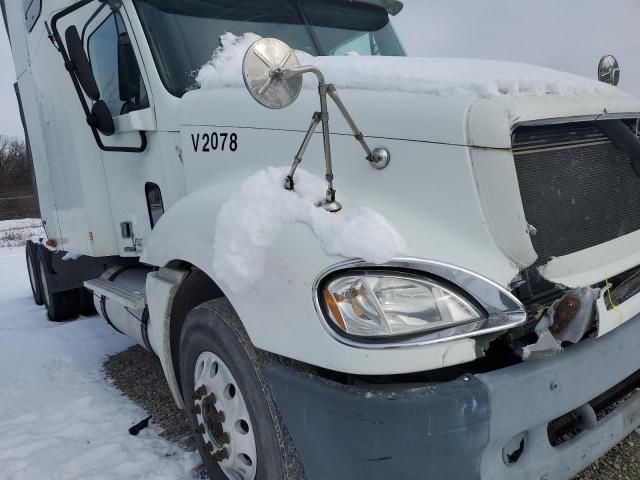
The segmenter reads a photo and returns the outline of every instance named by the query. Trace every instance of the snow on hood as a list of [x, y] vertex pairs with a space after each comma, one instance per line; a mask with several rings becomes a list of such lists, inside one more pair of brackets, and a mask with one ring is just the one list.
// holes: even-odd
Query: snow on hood
[[[623, 95], [616, 87], [582, 77], [532, 65], [485, 60], [405, 57], [371, 57], [350, 55], [337, 57], [313, 57], [304, 52], [297, 51], [301, 64], [319, 67], [324, 73], [328, 81], [341, 88], [382, 91], [397, 91], [448, 96], [455, 95], [485, 97], [493, 97], [502, 95], [523, 96], [568, 95]], [[252, 44], [261, 37], [250, 32], [238, 37], [230, 32], [221, 36], [221, 45], [214, 53], [210, 61], [201, 68], [196, 77], [197, 86], [206, 89], [212, 89], [228, 87], [243, 87], [242, 64], [245, 53]], [[313, 76], [306, 75], [305, 86], [312, 87], [317, 85]]]
[[256, 283], [263, 276], [267, 250], [273, 245], [284, 228], [292, 223], [304, 223], [311, 227], [326, 252], [350, 258], [359, 258], [377, 264], [386, 263], [406, 249], [405, 242], [392, 225], [381, 215], [366, 207], [354, 208], [336, 213], [330, 213], [314, 204], [324, 198], [326, 184], [319, 178], [301, 169], [296, 172], [296, 191], [284, 190], [283, 181], [288, 172], [287, 168], [269, 167], [248, 178], [223, 206], [218, 215], [215, 231], [213, 269], [216, 275], [235, 293], [241, 293]]

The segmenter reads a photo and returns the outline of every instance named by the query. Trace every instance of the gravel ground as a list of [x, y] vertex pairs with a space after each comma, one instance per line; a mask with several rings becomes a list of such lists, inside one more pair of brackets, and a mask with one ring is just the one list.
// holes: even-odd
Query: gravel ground
[[[104, 364], [104, 371], [110, 382], [126, 396], [146, 410], [152, 417], [152, 421], [162, 428], [162, 436], [175, 442], [185, 450], [192, 451], [196, 449], [186, 414], [176, 406], [166, 381], [160, 362], [155, 356], [139, 346], [134, 346], [116, 355], [109, 357]], [[200, 465], [192, 471], [192, 478], [197, 479], [208, 479], [204, 465]]]
[[183, 411], [177, 408], [169, 389], [159, 361], [155, 356], [138, 345], [116, 355], [109, 357], [104, 365], [106, 375], [111, 381], [113, 385], [129, 398], [141, 406], [153, 417], [153, 421], [163, 429], [163, 436], [178, 443], [185, 449], [195, 450], [195, 444], [191, 436], [190, 429], [187, 417]]
[[633, 433], [607, 454], [590, 467], [583, 471], [575, 480], [636, 480], [640, 479], [640, 435], [637, 431]]
[[[125, 395], [143, 407], [153, 417], [153, 421], [163, 429], [165, 437], [177, 442], [184, 449], [195, 450], [186, 415], [176, 407], [167, 385], [158, 359], [142, 348], [136, 346], [109, 358], [104, 364], [107, 377]], [[577, 476], [574, 480], [640, 480], [640, 428], [590, 467]], [[198, 477], [205, 478], [201, 469], [193, 473]]]

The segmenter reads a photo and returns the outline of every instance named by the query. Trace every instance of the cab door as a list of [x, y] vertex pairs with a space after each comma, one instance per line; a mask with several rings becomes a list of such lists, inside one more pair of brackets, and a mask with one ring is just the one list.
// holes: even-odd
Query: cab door
[[[135, 256], [139, 255], [151, 230], [164, 211], [162, 193], [167, 181], [162, 168], [163, 143], [168, 137], [157, 132], [152, 93], [135, 38], [131, 33], [129, 18], [124, 7], [113, 10], [107, 7], [84, 27], [83, 41], [100, 94], [100, 98], [105, 102], [114, 120], [115, 132], [110, 136], [101, 135], [101, 141], [110, 148], [101, 152], [119, 251], [121, 256]], [[145, 147], [143, 151], [130, 151], [141, 145]], [[121, 151], [113, 151], [112, 147], [122, 147]]]

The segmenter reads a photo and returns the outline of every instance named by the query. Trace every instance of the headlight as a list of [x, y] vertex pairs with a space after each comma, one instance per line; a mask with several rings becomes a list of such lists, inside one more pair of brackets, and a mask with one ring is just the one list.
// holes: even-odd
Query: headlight
[[388, 337], [433, 332], [475, 322], [487, 317], [482, 311], [462, 295], [449, 286], [437, 281], [406, 273], [382, 272], [345, 272], [344, 276], [335, 277], [324, 284], [320, 295], [326, 314], [336, 327], [347, 334], [359, 337]]

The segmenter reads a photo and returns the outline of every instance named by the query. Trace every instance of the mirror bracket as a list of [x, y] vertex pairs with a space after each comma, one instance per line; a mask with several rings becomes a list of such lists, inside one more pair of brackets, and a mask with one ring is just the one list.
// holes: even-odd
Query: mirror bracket
[[98, 0], [102, 3], [108, 4], [112, 11], [115, 11], [121, 8], [122, 4], [122, 0]]
[[281, 40], [267, 38], [256, 41], [248, 50], [243, 61], [243, 74], [246, 86], [249, 92], [257, 102], [268, 108], [284, 108], [292, 104], [297, 98], [302, 88], [302, 75], [309, 73], [315, 74], [318, 84], [318, 91], [320, 102], [320, 111], [314, 113], [311, 124], [295, 157], [289, 172], [282, 183], [286, 190], [295, 190], [295, 173], [302, 161], [309, 144], [319, 125], [322, 125], [322, 129], [325, 165], [325, 178], [327, 182], [326, 198], [316, 205], [334, 213], [342, 210], [342, 205], [336, 200], [329, 123], [328, 98], [332, 99], [351, 130], [355, 139], [361, 146], [365, 153], [365, 157], [373, 168], [382, 169], [387, 167], [391, 158], [388, 150], [381, 148], [371, 150], [363, 134], [338, 94], [335, 85], [326, 82], [323, 72], [315, 66], [300, 66], [294, 51]]
[[322, 116], [321, 112], [315, 112], [312, 118], [312, 122], [308, 130], [301, 146], [294, 158], [294, 161], [289, 173], [285, 179], [284, 184], [285, 189], [291, 191], [295, 189], [295, 182], [294, 177], [297, 169], [301, 162], [311, 140], [322, 120]]

